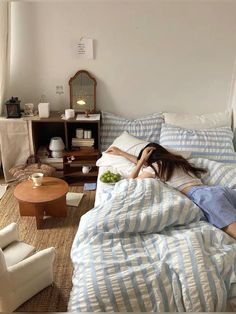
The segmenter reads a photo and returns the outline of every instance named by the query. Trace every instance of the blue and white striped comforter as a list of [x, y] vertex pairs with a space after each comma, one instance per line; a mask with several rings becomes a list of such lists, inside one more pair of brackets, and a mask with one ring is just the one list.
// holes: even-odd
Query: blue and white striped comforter
[[[189, 312], [222, 311], [226, 309], [227, 299], [236, 295], [236, 241], [220, 230], [200, 220], [203, 215], [199, 208], [181, 193], [154, 179], [143, 180], [123, 180], [116, 184], [114, 191], [109, 199], [84, 215], [81, 220], [79, 228], [72, 247], [71, 255], [74, 267], [73, 284], [68, 309], [70, 311], [93, 312], [93, 311], [154, 312], [185, 311]], [[210, 175], [205, 178], [205, 183], [214, 184], [226, 184], [231, 187], [236, 187], [236, 169], [219, 163], [202, 159], [197, 159], [198, 164], [209, 169]]]

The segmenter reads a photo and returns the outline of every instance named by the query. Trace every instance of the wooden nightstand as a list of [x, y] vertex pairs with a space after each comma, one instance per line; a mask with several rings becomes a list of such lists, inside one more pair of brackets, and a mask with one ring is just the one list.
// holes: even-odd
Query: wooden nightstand
[[[71, 180], [76, 179], [77, 181], [86, 182], [96, 182], [98, 174], [98, 170], [96, 166], [96, 162], [97, 160], [100, 156], [99, 150], [92, 147], [82, 147], [77, 151], [66, 152], [64, 153], [63, 162], [63, 170], [65, 179]], [[82, 170], [83, 166], [87, 166], [92, 168], [91, 169], [88, 173], [83, 173]]]

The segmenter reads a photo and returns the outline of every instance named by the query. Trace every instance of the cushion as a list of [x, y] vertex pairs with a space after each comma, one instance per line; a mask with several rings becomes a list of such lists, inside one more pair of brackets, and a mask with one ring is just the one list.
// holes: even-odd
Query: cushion
[[21, 241], [14, 241], [6, 247], [3, 251], [6, 263], [6, 264], [8, 267], [16, 264], [24, 259], [28, 257], [34, 252], [35, 252], [35, 248], [32, 246], [28, 244]]
[[151, 141], [146, 141], [138, 138], [130, 134], [126, 131], [124, 131], [120, 136], [115, 139], [111, 146], [115, 146], [121, 149], [126, 152], [135, 156], [138, 156], [140, 151]]
[[49, 165], [45, 164], [41, 164], [35, 163], [37, 164], [23, 165], [19, 165], [14, 167], [9, 170], [10, 174], [17, 180], [19, 181], [23, 181], [28, 179], [30, 175], [36, 172], [40, 172], [44, 174], [46, 176], [53, 176], [53, 175], [56, 170], [55, 168]]
[[174, 113], [164, 113], [163, 116], [164, 114], [165, 123], [168, 124], [185, 128], [196, 129], [194, 130], [200, 129], [200, 130], [204, 128], [205, 129], [221, 127], [226, 126], [231, 127], [232, 121], [232, 114], [230, 110], [227, 110], [223, 112], [206, 114], [198, 115]]
[[111, 113], [106, 112], [102, 112], [101, 140], [102, 151], [106, 150], [118, 136], [122, 134], [122, 132], [126, 131], [142, 140], [152, 142], [159, 142], [160, 136], [161, 125], [164, 121], [162, 113], [155, 113], [151, 115], [139, 119], [131, 120], [121, 117]]
[[[111, 146], [115, 146], [121, 149], [126, 152], [131, 154], [137, 157], [142, 148], [144, 148], [149, 142], [139, 139], [131, 135], [127, 132], [125, 130], [120, 136], [115, 139]], [[134, 164], [125, 158], [121, 156], [114, 155], [104, 152], [103, 151], [101, 158], [97, 160], [97, 161], [96, 165], [100, 167], [102, 166], [107, 167], [112, 167], [113, 172], [118, 172], [123, 175], [129, 170], [133, 168]]]
[[199, 130], [187, 129], [174, 126], [167, 124], [163, 124], [161, 131], [160, 144], [164, 146], [169, 147], [176, 150], [191, 151], [191, 157], [196, 158], [200, 157], [223, 162], [230, 163], [236, 163], [236, 154], [233, 147], [233, 133], [230, 127], [225, 127]]
[[[110, 167], [111, 171], [120, 173], [122, 176], [126, 177], [132, 170], [135, 164], [121, 156], [114, 155], [104, 152], [103, 152], [101, 158], [97, 160], [96, 166], [101, 167]], [[139, 139], [125, 131], [118, 137], [114, 141], [111, 146], [115, 146], [132, 155], [137, 156], [139, 155], [139, 153], [149, 142]], [[182, 151], [180, 152], [166, 147], [170, 152], [180, 154], [185, 158], [189, 158], [192, 152], [186, 151], [188, 152]]]

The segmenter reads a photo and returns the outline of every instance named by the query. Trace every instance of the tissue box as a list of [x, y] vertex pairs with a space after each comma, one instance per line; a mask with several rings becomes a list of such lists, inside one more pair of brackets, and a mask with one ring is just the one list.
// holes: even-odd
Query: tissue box
[[50, 114], [50, 104], [48, 103], [39, 103], [38, 105], [39, 117], [42, 118], [49, 118]]

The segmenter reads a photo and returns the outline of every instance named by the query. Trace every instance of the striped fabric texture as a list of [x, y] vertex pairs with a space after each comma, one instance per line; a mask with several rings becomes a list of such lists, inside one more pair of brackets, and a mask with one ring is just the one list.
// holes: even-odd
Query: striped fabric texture
[[[217, 312], [225, 311], [227, 300], [236, 295], [236, 275], [235, 271], [236, 259], [236, 242], [222, 231], [207, 223], [200, 220], [203, 215], [199, 208], [181, 193], [154, 179], [134, 180], [121, 180], [115, 186], [114, 190], [103, 203], [98, 205], [83, 216], [71, 250], [71, 256], [74, 268], [73, 279], [73, 286], [70, 296], [68, 310], [72, 312]], [[211, 184], [227, 182], [232, 187], [236, 188], [236, 168], [206, 160], [194, 159], [194, 162], [208, 168], [212, 177]]]
[[160, 139], [161, 125], [164, 121], [162, 113], [155, 113], [140, 119], [130, 120], [116, 115], [111, 113], [106, 112], [102, 112], [101, 140], [102, 151], [105, 151], [113, 142], [113, 141], [125, 131], [132, 135], [137, 137], [140, 139], [151, 142], [159, 142]]
[[174, 126], [167, 124], [162, 124], [160, 140], [160, 144], [177, 150], [184, 151], [191, 151], [191, 157], [196, 158], [205, 158], [222, 162], [229, 163], [236, 163], [236, 153], [234, 152], [233, 141], [233, 133], [230, 127], [223, 127], [210, 129], [200, 130], [187, 129]]

